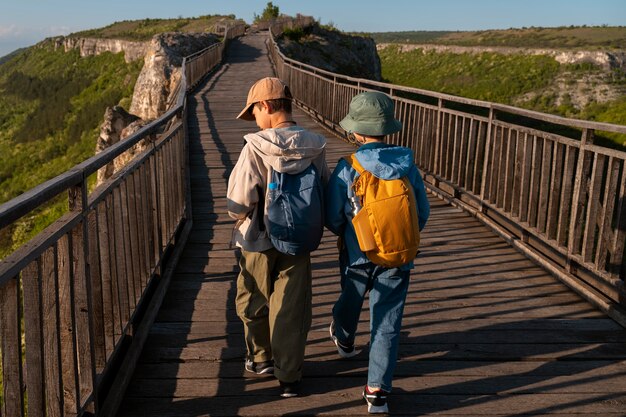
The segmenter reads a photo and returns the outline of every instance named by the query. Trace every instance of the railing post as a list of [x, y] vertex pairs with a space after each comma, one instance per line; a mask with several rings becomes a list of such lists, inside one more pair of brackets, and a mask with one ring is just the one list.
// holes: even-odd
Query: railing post
[[[156, 134], [150, 134], [150, 141], [152, 145], [153, 156], [152, 169], [152, 185], [154, 194], [153, 209], [156, 232], [156, 237], [158, 241], [158, 259], [162, 259], [164, 249], [163, 240], [163, 222], [161, 208], [161, 200], [159, 168], [159, 164], [158, 162], [159, 156], [156, 149]], [[161, 275], [161, 267], [157, 268], [154, 273]]]
[[489, 116], [486, 135], [484, 151], [484, 155], [480, 191], [480, 197], [481, 205], [484, 203], [486, 191], [487, 175], [489, 163], [490, 150], [491, 144], [492, 131], [494, 116], [494, 110], [490, 105], [489, 112]]
[[441, 126], [442, 120], [442, 116], [443, 100], [440, 98], [438, 98], [437, 119], [436, 123], [435, 136], [434, 150], [435, 150], [434, 156], [433, 173], [438, 176], [440, 147], [442, 130]]
[[4, 416], [24, 416], [24, 394], [23, 390], [24, 382], [24, 372], [22, 358], [22, 332], [20, 304], [20, 286], [18, 277], [14, 277], [0, 287], [0, 343], [2, 370], [0, 377], [3, 381], [2, 391], [3, 399], [0, 414]]
[[331, 108], [331, 117], [333, 124], [337, 113], [336, 103], [337, 93], [337, 77], [333, 75], [333, 82]]
[[580, 230], [584, 229], [584, 225], [582, 224], [580, 219], [583, 206], [585, 206], [586, 191], [587, 180], [586, 175], [593, 156], [586, 153], [586, 147], [588, 143], [593, 143], [594, 129], [584, 128], [582, 134], [580, 144], [576, 170], [575, 172], [571, 214], [569, 226], [568, 250], [568, 254], [565, 268], [568, 273], [571, 273], [573, 268], [572, 261], [572, 256], [578, 253], [577, 249], [580, 239]]
[[185, 208], [184, 210], [187, 222], [192, 220], [191, 190], [190, 177], [190, 162], [189, 139], [187, 121], [187, 100], [185, 100], [181, 114], [182, 114], [183, 134], [183, 148], [185, 163], [182, 169], [184, 170], [183, 174], [185, 191]]
[[[70, 268], [70, 290], [74, 325], [74, 334], [73, 341], [77, 364], [75, 371], [77, 377], [76, 384], [77, 397], [76, 406], [79, 411], [84, 393], [92, 394], [92, 402], [86, 406], [86, 411], [96, 414], [98, 406], [98, 398], [95, 342], [95, 321], [93, 305], [93, 295], [91, 278], [90, 255], [90, 245], [94, 245], [89, 233], [88, 214], [88, 199], [87, 178], [83, 178], [80, 184], [68, 190], [69, 211], [81, 213], [82, 221], [82, 231], [74, 230], [72, 234], [71, 244], [68, 251], [82, 257], [82, 259], [74, 259]], [[89, 357], [85, 356], [79, 352], [78, 341], [85, 343], [88, 339]], [[72, 247], [79, 241], [82, 248], [77, 248], [76, 253]], [[86, 323], [79, 319], [82, 314], [87, 314]], [[80, 304], [86, 304], [86, 313]], [[86, 381], [87, 372], [89, 372], [90, 381]], [[88, 329], [83, 329], [85, 324]]]

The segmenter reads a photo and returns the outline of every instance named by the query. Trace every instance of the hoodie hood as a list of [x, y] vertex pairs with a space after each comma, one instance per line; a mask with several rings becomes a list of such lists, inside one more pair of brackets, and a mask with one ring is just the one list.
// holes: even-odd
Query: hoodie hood
[[360, 164], [368, 171], [378, 178], [387, 180], [392, 179], [396, 179], [407, 175], [409, 170], [413, 165], [413, 153], [409, 148], [397, 146], [387, 146], [381, 147], [363, 149], [359, 149], [356, 153], [356, 157]]
[[289, 174], [299, 173], [308, 167], [314, 159], [323, 153], [326, 145], [326, 140], [324, 136], [309, 131], [297, 126], [275, 129], [268, 129], [245, 135], [244, 137], [249, 146], [253, 147], [257, 154], [269, 165], [276, 171]]

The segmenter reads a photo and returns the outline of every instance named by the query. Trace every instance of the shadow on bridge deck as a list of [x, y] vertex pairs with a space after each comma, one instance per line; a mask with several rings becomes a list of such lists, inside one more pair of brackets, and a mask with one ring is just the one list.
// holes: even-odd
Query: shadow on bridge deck
[[[509, 246], [473, 218], [433, 197], [431, 218], [422, 236], [422, 251], [414, 271], [407, 302], [393, 396], [389, 407], [393, 415], [444, 414], [448, 416], [489, 415], [579, 415], [624, 416], [626, 405], [626, 331], [606, 317]], [[237, 271], [236, 252], [228, 247], [233, 223], [225, 213], [225, 196], [228, 177], [243, 143], [242, 135], [255, 129], [254, 124], [235, 120], [253, 80], [272, 74], [263, 44], [264, 36], [252, 35], [233, 42], [225, 65], [202, 85], [190, 104], [189, 134], [193, 213], [193, 229], [118, 416], [343, 415], [365, 414], [366, 409], [359, 392], [366, 380], [367, 350], [351, 360], [340, 360], [327, 336], [331, 308], [339, 292], [338, 268], [334, 237], [327, 233], [319, 250], [313, 255], [314, 275], [313, 322], [305, 359], [303, 397], [280, 399], [277, 381], [270, 377], [249, 378], [243, 371], [243, 330], [234, 310]], [[331, 166], [352, 148], [329, 134], [328, 160]], [[365, 310], [356, 343], [366, 343], [368, 322]], [[298, 111], [295, 116], [300, 125], [319, 130], [315, 123]]]

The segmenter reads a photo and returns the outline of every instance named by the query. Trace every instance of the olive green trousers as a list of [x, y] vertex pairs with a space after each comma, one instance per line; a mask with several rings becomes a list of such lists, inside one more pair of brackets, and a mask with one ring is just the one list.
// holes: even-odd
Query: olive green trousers
[[311, 287], [312, 283], [312, 274], [309, 254], [296, 256], [286, 255], [273, 248], [262, 252], [254, 252], [242, 251], [240, 262], [240, 272], [237, 282], [236, 311], [243, 323], [248, 357], [256, 363], [274, 359], [274, 376], [282, 382], [293, 382], [301, 379], [307, 335], [311, 325], [312, 307]]

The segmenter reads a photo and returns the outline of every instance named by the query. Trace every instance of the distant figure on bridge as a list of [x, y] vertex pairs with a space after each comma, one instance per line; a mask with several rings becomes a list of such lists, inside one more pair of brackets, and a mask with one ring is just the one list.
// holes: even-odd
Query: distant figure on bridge
[[339, 123], [351, 140], [360, 145], [356, 153], [340, 160], [331, 176], [326, 192], [326, 227], [339, 236], [339, 254], [342, 291], [332, 310], [333, 318], [329, 330], [339, 355], [346, 359], [361, 353], [354, 343], [360, 314], [366, 293], [370, 291], [370, 339], [368, 379], [362, 393], [370, 413], [388, 413], [387, 396], [391, 390], [393, 373], [396, 363], [402, 317], [413, 262], [419, 243], [419, 232], [424, 226], [429, 216], [430, 209], [423, 182], [410, 149], [385, 143], [384, 137], [402, 130], [401, 122], [394, 118], [394, 102], [386, 95], [379, 92], [364, 92], [354, 97], [350, 103], [348, 115]]
[[[279, 380], [283, 397], [297, 396], [302, 373], [306, 340], [311, 323], [312, 307], [312, 275], [310, 251], [318, 246], [323, 230], [323, 188], [330, 174], [325, 157], [326, 138], [297, 126], [292, 116], [292, 96], [287, 85], [278, 78], [267, 77], [256, 82], [250, 89], [245, 107], [237, 117], [244, 120], [255, 120], [261, 131], [245, 135], [245, 144], [229, 179], [227, 194], [229, 216], [237, 219], [233, 239], [237, 246], [241, 248], [240, 271], [237, 282], [236, 310], [243, 323], [247, 353], [244, 370], [256, 374], [273, 374]], [[303, 189], [298, 206], [289, 200], [289, 193], [282, 193], [283, 188], [296, 187], [296, 193]], [[290, 208], [288, 217], [283, 211], [272, 215], [272, 210], [286, 210]], [[299, 187], [303, 183], [309, 183], [312, 187]], [[297, 222], [304, 215], [308, 220]], [[290, 223], [281, 225], [288, 218]], [[279, 209], [275, 203], [280, 199]], [[303, 231], [297, 227], [310, 228]], [[280, 235], [276, 229], [287, 234]], [[311, 218], [317, 216], [317, 223]]]

